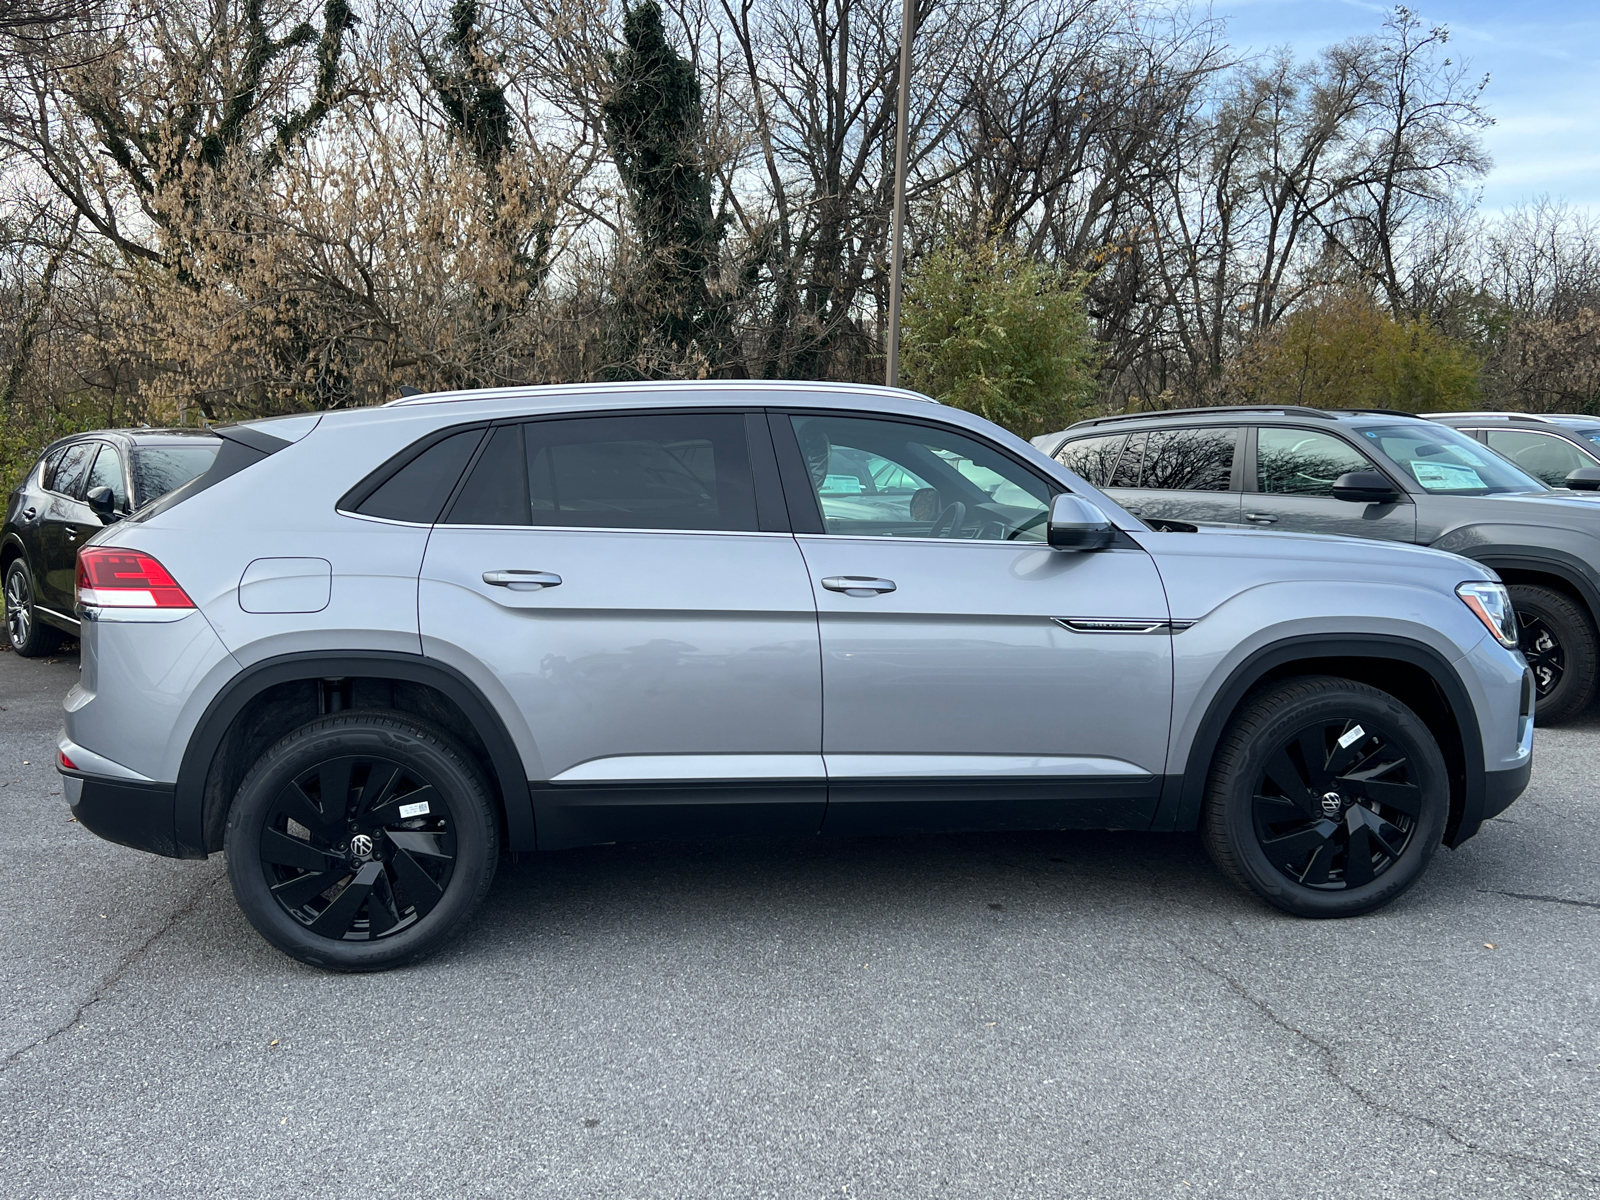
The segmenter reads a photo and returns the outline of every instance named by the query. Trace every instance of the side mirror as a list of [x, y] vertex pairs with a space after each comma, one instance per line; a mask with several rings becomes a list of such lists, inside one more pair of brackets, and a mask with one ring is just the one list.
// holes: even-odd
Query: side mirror
[[1600, 491], [1600, 467], [1582, 467], [1574, 470], [1567, 475], [1564, 482], [1567, 488], [1580, 491]]
[[1050, 505], [1047, 521], [1047, 543], [1052, 550], [1067, 551], [1093, 551], [1103, 549], [1111, 544], [1115, 536], [1113, 528], [1103, 512], [1093, 504], [1073, 494], [1063, 493], [1054, 497]]
[[120, 519], [121, 514], [116, 512], [114, 494], [110, 488], [102, 485], [91, 488], [85, 493], [85, 502], [100, 520], [104, 524], [109, 524]]
[[1337, 478], [1333, 486], [1332, 493], [1335, 499], [1356, 503], [1371, 503], [1386, 504], [1396, 502], [1400, 497], [1399, 493], [1385, 475], [1373, 471], [1346, 472]]

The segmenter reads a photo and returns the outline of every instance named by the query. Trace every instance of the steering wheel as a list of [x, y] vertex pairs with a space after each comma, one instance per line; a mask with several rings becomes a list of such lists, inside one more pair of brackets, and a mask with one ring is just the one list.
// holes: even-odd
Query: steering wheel
[[967, 515], [967, 508], [964, 503], [957, 501], [944, 508], [934, 520], [930, 526], [927, 536], [934, 538], [957, 538]]

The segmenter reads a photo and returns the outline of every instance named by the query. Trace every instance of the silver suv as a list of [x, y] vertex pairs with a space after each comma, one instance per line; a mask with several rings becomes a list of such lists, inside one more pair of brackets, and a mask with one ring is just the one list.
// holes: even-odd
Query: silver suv
[[1524, 790], [1531, 763], [1533, 694], [1506, 593], [1490, 570], [1448, 553], [1351, 539], [1154, 530], [1036, 449], [981, 419], [900, 391], [820, 384], [586, 385], [422, 396], [375, 409], [278, 418], [218, 430], [225, 442], [210, 472], [89, 539], [77, 567], [83, 680], [68, 696], [59, 763], [78, 820], [110, 840], [181, 858], [225, 850], [238, 903], [265, 938], [299, 960], [345, 971], [386, 967], [424, 955], [456, 932], [488, 890], [499, 852], [723, 833], [798, 835], [1013, 829], [1200, 830], [1224, 872], [1277, 907], [1305, 916], [1347, 916], [1382, 906], [1414, 882], [1439, 844], [1458, 845]]

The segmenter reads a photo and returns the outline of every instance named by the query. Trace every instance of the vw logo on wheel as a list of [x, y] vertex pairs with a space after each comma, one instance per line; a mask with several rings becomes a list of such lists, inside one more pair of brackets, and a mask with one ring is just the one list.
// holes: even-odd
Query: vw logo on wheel
[[1337, 818], [1343, 809], [1343, 800], [1339, 793], [1330, 791], [1321, 798], [1321, 806], [1325, 816], [1331, 819]]
[[350, 851], [353, 857], [359, 860], [364, 860], [370, 857], [374, 848], [374, 842], [371, 836], [364, 834], [357, 834], [350, 840]]

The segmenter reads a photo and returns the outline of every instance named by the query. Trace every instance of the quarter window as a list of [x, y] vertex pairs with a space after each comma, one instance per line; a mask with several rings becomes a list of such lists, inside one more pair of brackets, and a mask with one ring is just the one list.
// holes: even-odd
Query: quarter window
[[948, 429], [887, 420], [827, 415], [791, 417], [827, 533], [838, 535], [1042, 541], [1051, 489], [1047, 483], [995, 449]]
[[1259, 490], [1264, 493], [1318, 496], [1331, 496], [1334, 482], [1344, 473], [1374, 470], [1373, 464], [1364, 456], [1337, 437], [1327, 434], [1295, 428], [1261, 427], [1258, 434], [1257, 473]]
[[1068, 443], [1057, 452], [1057, 461], [1096, 487], [1107, 487], [1117, 465], [1118, 459], [1127, 440], [1125, 433], [1090, 437]]
[[367, 497], [354, 511], [363, 515], [392, 520], [428, 524], [435, 521], [475, 450], [483, 438], [484, 430], [480, 427], [448, 436], [425, 449], [400, 468]]
[[81, 442], [68, 446], [46, 486], [51, 490], [64, 495], [76, 497], [92, 456], [99, 443], [95, 442]]

